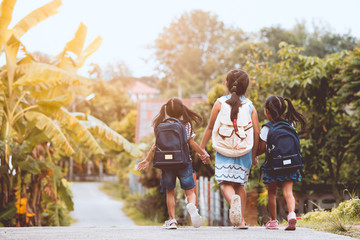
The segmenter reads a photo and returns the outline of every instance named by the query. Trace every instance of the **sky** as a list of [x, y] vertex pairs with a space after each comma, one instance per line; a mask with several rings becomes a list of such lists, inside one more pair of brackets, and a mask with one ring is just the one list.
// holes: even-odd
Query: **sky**
[[[298, 22], [305, 21], [310, 29], [312, 22], [328, 25], [333, 33], [349, 33], [360, 39], [360, 16], [358, 12], [360, 8], [360, 0], [250, 0], [246, 1], [242, 0], [98, 0], [63, 0], [63, 4], [59, 9], [57, 14], [47, 19], [29, 31], [21, 39], [29, 52], [39, 51], [54, 56], [61, 52], [68, 41], [72, 39], [81, 22], [85, 24], [88, 28], [85, 46], [89, 45], [98, 35], [103, 38], [102, 45], [93, 55], [89, 57], [84, 67], [78, 72], [86, 77], [91, 63], [99, 64], [103, 69], [109, 64], [115, 64], [121, 61], [125, 62], [135, 77], [150, 76], [156, 74], [154, 56], [151, 47], [159, 34], [184, 12], [199, 9], [218, 15], [218, 19], [228, 26], [236, 26], [247, 32], [255, 32], [264, 27], [279, 25], [289, 30]], [[49, 0], [18, 0], [13, 13], [13, 17], [10, 27], [14, 26], [20, 19], [33, 10], [51, 1]]]

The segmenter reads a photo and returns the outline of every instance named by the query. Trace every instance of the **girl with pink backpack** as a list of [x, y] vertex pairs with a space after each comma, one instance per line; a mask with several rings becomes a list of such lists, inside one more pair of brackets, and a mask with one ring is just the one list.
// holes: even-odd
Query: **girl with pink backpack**
[[260, 129], [256, 110], [249, 99], [244, 96], [249, 84], [249, 75], [243, 70], [238, 69], [228, 72], [225, 84], [228, 89], [230, 94], [218, 98], [212, 109], [210, 119], [201, 142], [200, 146], [203, 150], [212, 136], [213, 147], [216, 151], [215, 162], [215, 180], [219, 183], [222, 194], [230, 206], [229, 216], [232, 226], [242, 229], [247, 229], [246, 223], [244, 217], [246, 201], [246, 193], [245, 186], [247, 183], [251, 165], [256, 165], [257, 161], [256, 154], [258, 147]]

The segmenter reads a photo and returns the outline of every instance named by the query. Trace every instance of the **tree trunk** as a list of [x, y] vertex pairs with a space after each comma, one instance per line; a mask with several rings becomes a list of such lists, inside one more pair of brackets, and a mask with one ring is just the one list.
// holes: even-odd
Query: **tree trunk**
[[337, 186], [337, 182], [333, 167], [330, 157], [326, 157], [325, 160], [327, 163], [329, 168], [331, 183], [332, 191], [335, 198], [336, 204], [339, 204], [341, 200], [339, 190], [338, 192]]
[[31, 211], [35, 214], [34, 218], [34, 222], [35, 226], [41, 226], [41, 192], [40, 188], [41, 180], [40, 176], [36, 175], [34, 177], [31, 185], [33, 186], [30, 190], [31, 198], [27, 200], [29, 200], [29, 205], [31, 209]]
[[[10, 194], [11, 188], [10, 190], [10, 185], [9, 176], [6, 170], [6, 173], [1, 175], [0, 180], [0, 207], [3, 208], [9, 203]], [[1, 165], [1, 167], [7, 170], [8, 170], [8, 166], [6, 163], [5, 165]]]
[[336, 180], [332, 180], [331, 183], [333, 195], [334, 195], [337, 206], [341, 201], [341, 196], [337, 187], [337, 183]]

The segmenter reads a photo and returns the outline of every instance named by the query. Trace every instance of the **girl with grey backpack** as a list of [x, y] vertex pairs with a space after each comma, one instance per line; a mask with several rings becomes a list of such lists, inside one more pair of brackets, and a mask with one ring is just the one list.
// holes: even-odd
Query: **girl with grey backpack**
[[209, 121], [200, 146], [203, 150], [212, 136], [213, 147], [216, 151], [215, 162], [215, 180], [219, 183], [222, 194], [230, 206], [229, 217], [232, 225], [241, 229], [247, 229], [246, 223], [244, 218], [246, 199], [246, 193], [245, 186], [247, 183], [251, 165], [256, 165], [257, 161], [256, 154], [258, 146], [260, 128], [256, 111], [249, 99], [244, 96], [249, 84], [249, 75], [243, 70], [238, 69], [228, 72], [225, 84], [228, 89], [230, 94], [218, 98], [213, 107]]

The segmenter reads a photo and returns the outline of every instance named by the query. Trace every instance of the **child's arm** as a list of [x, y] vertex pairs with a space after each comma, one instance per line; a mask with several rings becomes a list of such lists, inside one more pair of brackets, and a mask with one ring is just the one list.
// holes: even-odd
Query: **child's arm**
[[221, 109], [221, 104], [218, 100], [214, 105], [212, 111], [211, 110], [211, 115], [209, 121], [209, 122], [203, 136], [200, 146], [201, 149], [205, 149], [205, 147], [210, 139], [212, 135], [212, 131], [217, 117]]
[[264, 153], [266, 149], [266, 142], [261, 139], [260, 138], [259, 146], [257, 151], [257, 155], [260, 155]]
[[257, 155], [261, 155], [261, 154], [265, 153], [266, 149], [267, 141], [267, 137], [269, 129], [267, 126], [266, 126], [262, 128], [260, 133], [260, 137], [259, 146], [257, 151]]
[[257, 158], [256, 158], [259, 145], [259, 140], [260, 128], [258, 120], [257, 112], [255, 108], [253, 108], [252, 113], [251, 115], [254, 132], [254, 143], [252, 151], [252, 165], [255, 166], [256, 166], [258, 162]]
[[188, 142], [191, 149], [195, 150], [200, 156], [200, 157], [204, 164], [208, 164], [210, 161], [210, 157], [208, 153], [202, 149], [200, 147], [194, 140], [193, 138], [190, 138]]
[[149, 165], [155, 152], [155, 142], [152, 146], [145, 159], [138, 164], [137, 169], [138, 170], [142, 170], [146, 169]]

